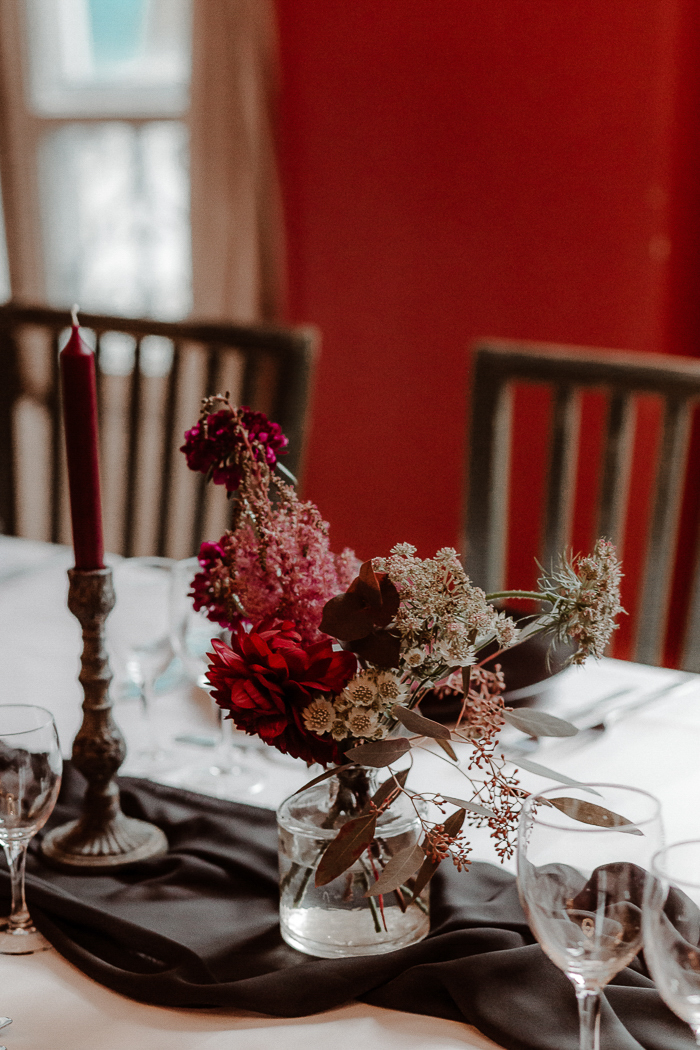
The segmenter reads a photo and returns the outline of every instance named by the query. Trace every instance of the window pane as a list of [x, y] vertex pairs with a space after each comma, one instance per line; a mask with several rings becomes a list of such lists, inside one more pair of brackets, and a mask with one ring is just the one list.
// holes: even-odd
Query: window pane
[[191, 309], [191, 266], [186, 126], [178, 122], [160, 121], [138, 125], [116, 122], [64, 125], [46, 134], [40, 149], [40, 181], [48, 298], [52, 304], [63, 306], [76, 302], [85, 310], [125, 315], [175, 319], [184, 317]]
[[191, 0], [26, 0], [31, 74], [31, 105], [41, 115], [83, 115], [156, 116], [179, 115], [187, 109], [190, 71]]
[[6, 240], [1, 195], [0, 197], [0, 302], [6, 302], [10, 297], [11, 292], [10, 287], [9, 272], [6, 245]]

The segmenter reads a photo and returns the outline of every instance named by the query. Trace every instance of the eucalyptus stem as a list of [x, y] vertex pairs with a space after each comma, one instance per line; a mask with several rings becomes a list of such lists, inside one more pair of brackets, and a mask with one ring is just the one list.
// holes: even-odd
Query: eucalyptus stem
[[554, 592], [544, 591], [510, 590], [488, 593], [485, 597], [487, 602], [491, 602], [499, 599], [518, 598], [555, 603], [562, 596]]

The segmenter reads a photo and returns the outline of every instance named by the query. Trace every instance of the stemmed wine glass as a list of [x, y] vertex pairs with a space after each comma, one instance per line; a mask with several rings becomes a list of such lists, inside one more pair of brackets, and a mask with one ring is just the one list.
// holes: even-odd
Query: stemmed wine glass
[[599, 1050], [600, 992], [613, 976], [632, 961], [642, 945], [642, 903], [645, 875], [655, 851], [664, 843], [659, 801], [644, 790], [617, 785], [592, 784], [579, 788], [554, 787], [529, 797], [522, 808], [518, 840], [518, 890], [531, 929], [548, 958], [571, 979], [578, 1000], [581, 1050]]
[[690, 840], [676, 843], [658, 851], [653, 857], [645, 885], [642, 916], [645, 961], [661, 997], [669, 1008], [690, 1026], [700, 1047], [700, 840]]
[[157, 739], [153, 723], [153, 692], [155, 680], [167, 669], [173, 657], [170, 640], [169, 607], [173, 560], [159, 557], [133, 557], [118, 562], [114, 568], [115, 606], [107, 621], [107, 636], [110, 647], [125, 671], [127, 680], [137, 688], [143, 711], [145, 727], [145, 745], [127, 759], [129, 773], [154, 773], [169, 767], [176, 759], [172, 752], [163, 747]]
[[[208, 666], [207, 653], [212, 651], [211, 640], [216, 637], [226, 639], [227, 631], [209, 619], [203, 611], [195, 611], [191, 591], [193, 579], [200, 567], [196, 556], [177, 562], [173, 567], [171, 585], [171, 640], [174, 651], [180, 657], [185, 673], [192, 684], [208, 693], [209, 689], [206, 672]], [[220, 743], [211, 761], [178, 771], [175, 782], [171, 776], [168, 782], [223, 798], [238, 798], [259, 793], [264, 786], [265, 781], [261, 773], [247, 762], [244, 748], [234, 745], [234, 729], [232, 721], [223, 717], [221, 709], [217, 705], [216, 712], [220, 728]]]
[[62, 760], [56, 727], [51, 713], [40, 706], [12, 704], [0, 706], [0, 841], [6, 856], [11, 879], [12, 903], [10, 916], [0, 924], [0, 954], [29, 954], [47, 949], [51, 946], [34, 927], [26, 905], [24, 884], [26, 853], [30, 839], [43, 826], [53, 810], [61, 782]]

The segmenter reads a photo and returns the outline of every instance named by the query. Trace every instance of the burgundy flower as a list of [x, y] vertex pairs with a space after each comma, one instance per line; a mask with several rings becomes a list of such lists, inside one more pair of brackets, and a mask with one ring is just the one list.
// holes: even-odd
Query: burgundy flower
[[224, 627], [230, 627], [229, 611], [226, 600], [228, 585], [228, 572], [225, 562], [225, 552], [220, 543], [205, 542], [201, 543], [198, 560], [202, 570], [193, 577], [191, 595], [195, 611], [204, 610], [208, 618]]
[[362, 564], [358, 576], [353, 581], [346, 592], [330, 599], [324, 607], [320, 630], [341, 640], [345, 648], [356, 653], [359, 657], [381, 668], [399, 667], [400, 637], [388, 628], [399, 609], [400, 597], [397, 589], [386, 573], [375, 573], [370, 559]]
[[270, 421], [263, 413], [244, 407], [234, 410], [224, 408], [201, 418], [185, 435], [185, 443], [180, 450], [184, 451], [189, 469], [207, 474], [211, 472], [212, 480], [217, 484], [225, 485], [228, 492], [236, 491], [240, 486], [243, 476], [239, 463], [239, 453], [245, 442], [245, 432], [254, 457], [260, 462], [265, 462], [270, 469], [274, 467], [280, 454], [284, 454], [288, 441], [278, 424]]
[[251, 735], [257, 735], [266, 743], [291, 756], [304, 759], [309, 765], [315, 762], [325, 765], [343, 760], [337, 745], [332, 739], [319, 737], [305, 727], [301, 713], [317, 694], [338, 694], [356, 672], [357, 660], [351, 653], [334, 651], [330, 641], [326, 640], [305, 646], [291, 621], [267, 620], [248, 633], [241, 626], [233, 637], [231, 648], [218, 640], [211, 641], [215, 651], [210, 656], [210, 667], [207, 673], [213, 696], [219, 706], [230, 713], [237, 727]]

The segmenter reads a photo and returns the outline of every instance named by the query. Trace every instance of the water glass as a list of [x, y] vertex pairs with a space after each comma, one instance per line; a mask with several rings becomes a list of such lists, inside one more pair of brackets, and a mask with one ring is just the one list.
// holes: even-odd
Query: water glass
[[136, 688], [143, 708], [145, 731], [144, 745], [135, 756], [129, 756], [128, 768], [130, 773], [155, 773], [176, 761], [175, 756], [158, 741], [153, 721], [154, 685], [158, 677], [167, 669], [173, 658], [170, 636], [170, 603], [172, 559], [156, 557], [135, 557], [121, 560], [114, 568], [115, 606], [107, 621], [107, 634], [108, 642], [124, 672], [126, 680]]
[[49, 944], [34, 927], [26, 904], [24, 884], [26, 853], [29, 841], [44, 824], [53, 810], [61, 783], [62, 759], [55, 723], [50, 712], [38, 705], [0, 705], [0, 842], [6, 855], [11, 881], [12, 899], [11, 914], [0, 925], [0, 954], [30, 954], [50, 948]]
[[690, 840], [672, 844], [654, 854], [645, 886], [643, 906], [644, 957], [659, 993], [668, 1007], [690, 1026], [700, 1047], [700, 840]]
[[518, 837], [518, 890], [531, 929], [548, 958], [572, 981], [579, 1006], [581, 1050], [599, 1050], [600, 992], [612, 977], [632, 961], [642, 945], [642, 903], [645, 879], [653, 854], [664, 843], [659, 801], [653, 796], [636, 788], [605, 784], [589, 784], [582, 788], [555, 787], [529, 797], [523, 806]]

